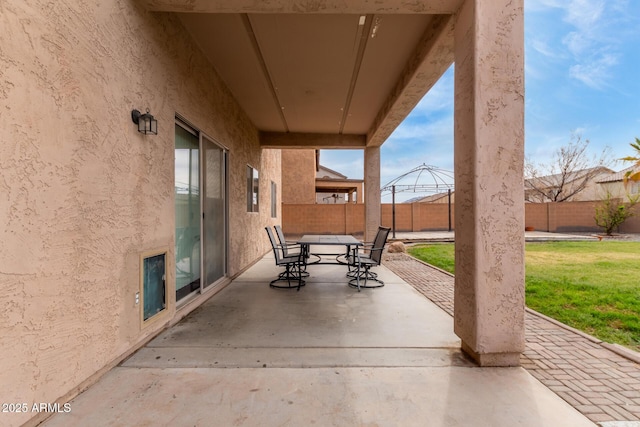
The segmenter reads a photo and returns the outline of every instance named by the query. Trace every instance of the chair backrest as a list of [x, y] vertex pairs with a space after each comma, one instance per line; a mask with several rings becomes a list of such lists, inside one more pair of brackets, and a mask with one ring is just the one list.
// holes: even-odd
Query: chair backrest
[[383, 251], [388, 235], [391, 229], [387, 227], [379, 227], [370, 252], [369, 258], [377, 263], [375, 264], [380, 266]]
[[276, 230], [276, 234], [280, 243], [281, 247], [282, 245], [283, 256], [286, 257], [288, 256], [288, 251], [285, 237], [283, 232], [281, 226], [275, 224], [274, 229]]
[[282, 259], [280, 255], [280, 250], [278, 249], [278, 245], [273, 234], [273, 232], [270, 227], [266, 226], [265, 229], [266, 230], [273, 250], [275, 258], [276, 264], [278, 265], [280, 264]]

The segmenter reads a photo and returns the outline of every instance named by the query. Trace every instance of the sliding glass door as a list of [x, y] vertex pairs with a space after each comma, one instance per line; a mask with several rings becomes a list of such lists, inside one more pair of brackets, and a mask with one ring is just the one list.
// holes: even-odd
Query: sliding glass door
[[193, 129], [181, 123], [175, 123], [175, 222], [176, 244], [175, 249], [176, 261], [176, 302], [194, 292], [199, 291], [225, 277], [227, 244], [226, 227], [226, 151], [212, 141]]
[[203, 243], [203, 257], [205, 261], [203, 267], [203, 287], [207, 287], [224, 277], [226, 272], [226, 217], [225, 176], [226, 152], [207, 137], [202, 136], [202, 148], [203, 152], [202, 161], [203, 185], [202, 199], [204, 236]]

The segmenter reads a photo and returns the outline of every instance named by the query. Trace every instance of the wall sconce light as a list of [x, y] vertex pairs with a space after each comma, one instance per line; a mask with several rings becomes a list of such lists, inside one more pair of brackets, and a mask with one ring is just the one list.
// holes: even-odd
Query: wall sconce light
[[138, 125], [138, 132], [145, 134], [152, 134], [157, 135], [157, 121], [154, 116], [149, 113], [149, 109], [147, 109], [145, 114], [141, 114], [139, 110], [135, 109], [131, 113], [132, 121]]

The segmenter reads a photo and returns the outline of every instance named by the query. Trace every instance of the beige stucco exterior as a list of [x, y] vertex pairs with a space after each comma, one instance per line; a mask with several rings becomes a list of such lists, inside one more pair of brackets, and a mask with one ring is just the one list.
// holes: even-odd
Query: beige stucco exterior
[[462, 340], [462, 348], [483, 365], [517, 365], [524, 346], [524, 220], [523, 188], [524, 138], [523, 1], [500, 0], [491, 2], [466, 1], [457, 17], [455, 36], [455, 158], [456, 208], [455, 213], [456, 235], [456, 267], [456, 273], [454, 323], [455, 332]]
[[315, 183], [316, 155], [315, 150], [301, 149], [286, 149], [281, 150], [282, 162], [282, 203], [293, 204], [309, 204], [315, 203]]
[[[281, 154], [280, 148], [364, 148], [364, 226], [365, 240], [371, 240], [381, 222], [380, 187], [380, 146], [449, 66], [455, 53], [456, 63], [455, 123], [456, 225], [456, 277], [455, 332], [461, 337], [464, 349], [483, 365], [514, 365], [524, 345], [523, 208], [523, 54], [522, 1], [441, 0], [425, 3], [400, 0], [373, 2], [317, 2], [321, 7], [307, 11], [308, 2], [281, 0], [268, 1], [105, 0], [101, 2], [46, 2], [39, 0], [10, 0], [0, 3], [0, 215], [0, 305], [1, 402], [65, 402], [169, 324], [173, 324], [270, 249], [263, 228], [281, 222], [281, 208], [271, 217], [271, 182], [281, 195], [297, 177], [288, 177], [281, 167], [295, 152]], [[226, 281], [178, 306], [175, 302], [175, 265], [174, 126], [176, 114], [228, 150], [228, 264]], [[342, 99], [344, 108], [327, 98], [339, 120], [317, 114], [296, 114], [313, 105], [306, 97], [323, 92], [323, 86], [304, 91], [308, 79], [270, 81], [270, 69], [286, 76], [290, 69], [248, 36], [265, 24], [264, 41], [280, 41], [265, 15], [285, 12], [323, 14], [311, 20], [322, 28], [327, 18], [351, 15], [343, 28], [362, 31], [359, 14], [365, 14], [367, 32], [374, 30], [374, 14], [393, 13], [397, 38], [406, 35], [405, 16], [415, 14], [414, 46], [405, 41], [406, 54], [385, 70], [366, 58], [366, 42], [356, 51], [355, 66], [342, 71], [341, 90], [326, 90]], [[171, 12], [192, 10], [220, 13], [215, 21], [228, 26], [252, 65], [264, 61], [256, 67], [227, 68], [227, 81], [218, 75], [225, 62], [224, 43], [205, 50], [207, 24], [199, 27], [201, 37], [183, 28], [189, 19]], [[145, 325], [135, 296], [140, 290], [140, 256], [159, 251], [167, 252], [167, 309]], [[260, 171], [260, 212], [247, 212], [247, 164]], [[158, 135], [141, 135], [131, 120], [131, 110], [148, 108], [158, 121]], [[257, 71], [268, 90], [259, 105], [254, 91], [243, 91], [244, 71]], [[8, 425], [35, 422], [46, 415], [25, 413], [12, 416]], [[384, 56], [399, 51], [395, 39], [376, 38], [387, 46], [377, 53]], [[350, 117], [358, 118], [352, 135], [343, 131]], [[279, 95], [289, 90], [291, 102], [284, 106]], [[353, 39], [349, 39], [344, 55], [353, 56]], [[300, 168], [315, 168], [311, 155]], [[385, 73], [385, 90], [374, 78]], [[319, 134], [311, 126], [326, 121]], [[337, 208], [360, 210], [361, 204]], [[291, 123], [290, 131], [280, 129], [282, 124]], [[264, 54], [273, 61], [269, 70]]]
[[[20, 0], [0, 3], [0, 110], [0, 218], [0, 303], [3, 308], [0, 315], [0, 402], [54, 402], [74, 394], [92, 378], [170, 322], [175, 321], [190, 309], [190, 305], [177, 310], [174, 299], [174, 126], [177, 113], [229, 150], [229, 276], [233, 276], [265, 253], [269, 245], [262, 229], [278, 220], [269, 217], [269, 181], [280, 184], [280, 150], [260, 150], [258, 133], [210, 66], [171, 14], [151, 14], [129, 1], [53, 3]], [[159, 321], [143, 328], [135, 295], [140, 289], [140, 254], [158, 250], [168, 251], [168, 308]], [[260, 213], [246, 213], [246, 164], [260, 169]], [[130, 111], [148, 108], [158, 121], [158, 135], [141, 135], [131, 120]], [[20, 424], [36, 413], [11, 416], [10, 424]]]
[[638, 169], [634, 166], [632, 166], [622, 170], [600, 178], [595, 180], [596, 182], [595, 198], [591, 200], [603, 200], [607, 198], [607, 195], [612, 198], [617, 198], [625, 200], [639, 196], [640, 190], [640, 182], [631, 180], [624, 181], [627, 173], [632, 174]]
[[319, 155], [315, 149], [281, 149], [282, 164], [282, 183], [283, 187], [282, 204], [310, 204], [363, 203], [362, 191], [363, 185], [363, 180], [346, 179], [347, 177], [318, 164]]

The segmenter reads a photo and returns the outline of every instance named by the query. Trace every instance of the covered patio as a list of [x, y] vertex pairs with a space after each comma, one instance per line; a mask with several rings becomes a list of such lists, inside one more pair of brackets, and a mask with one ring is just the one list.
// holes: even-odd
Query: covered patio
[[364, 153], [364, 239], [371, 242], [381, 221], [380, 147], [451, 65], [455, 62], [454, 119], [454, 164], [458, 207], [454, 215], [458, 232], [456, 255], [459, 271], [456, 278], [455, 333], [461, 338], [460, 347], [481, 366], [517, 366], [524, 346], [524, 205], [522, 201], [524, 153], [524, 66], [523, 1], [438, 0], [417, 2], [400, 0], [342, 2], [333, 0], [313, 2], [284, 1], [256, 2], [252, 0], [139, 0], [148, 12], [174, 14], [205, 55], [256, 128], [261, 149], [361, 149]]
[[345, 266], [309, 266], [310, 276], [301, 291], [268, 288], [268, 282], [279, 273], [270, 254], [264, 257], [178, 324], [161, 334], [71, 402], [72, 412], [55, 414], [44, 426], [117, 425], [152, 425], [176, 423], [183, 425], [313, 425], [448, 426], [463, 425], [486, 426], [590, 426], [594, 425], [522, 368], [480, 368], [460, 351], [460, 339], [453, 333], [453, 319], [383, 265], [377, 271], [386, 284], [383, 288], [364, 290], [360, 293], [346, 285]]
[[[446, 422], [474, 408], [487, 411], [488, 389], [502, 389], [500, 379], [523, 387], [496, 391], [500, 408], [527, 402], [535, 419], [528, 379], [517, 369], [524, 346], [523, 131], [524, 108], [523, 0], [351, 0], [112, 0], [50, 4], [40, 0], [9, 0], [1, 15], [7, 30], [0, 35], [6, 85], [0, 156], [0, 184], [4, 195], [0, 282], [5, 310], [1, 327], [3, 401], [64, 405], [93, 383], [99, 383], [73, 401], [73, 413], [57, 415], [51, 423], [88, 423], [93, 417], [128, 424], [144, 424], [149, 412], [185, 422], [213, 401], [220, 418], [243, 419], [251, 413], [291, 416], [292, 422], [344, 416], [366, 423], [379, 408], [389, 402], [389, 417], [427, 417]], [[403, 285], [392, 277], [384, 289], [355, 296], [342, 288], [344, 278], [323, 269], [322, 284], [310, 282], [296, 295], [263, 289], [276, 268], [261, 257], [269, 250], [263, 229], [282, 223], [282, 149], [360, 149], [364, 155], [364, 239], [371, 241], [381, 223], [379, 148], [455, 61], [455, 93], [456, 265], [454, 318], [442, 317], [409, 289], [396, 295]], [[239, 407], [280, 398], [301, 389], [293, 400], [317, 412], [265, 408], [252, 413]], [[8, 425], [36, 425], [50, 414], [35, 410], [8, 415]], [[152, 131], [139, 126], [139, 111], [147, 111], [157, 122]], [[468, 369], [462, 352], [480, 366], [507, 367], [504, 371]], [[192, 328], [203, 334], [192, 342], [176, 341], [181, 335], [195, 337]], [[325, 387], [319, 398], [312, 392], [311, 383]], [[244, 360], [245, 366], [235, 369], [217, 369]], [[373, 378], [370, 385], [343, 378]], [[155, 367], [128, 366], [148, 359]], [[552, 414], [553, 405], [545, 401], [543, 414]], [[350, 413], [330, 412], [338, 403]], [[306, 369], [293, 366], [303, 360], [311, 361]], [[458, 373], [476, 377], [463, 382]], [[235, 389], [243, 380], [250, 389]], [[459, 412], [447, 411], [453, 401]]]

